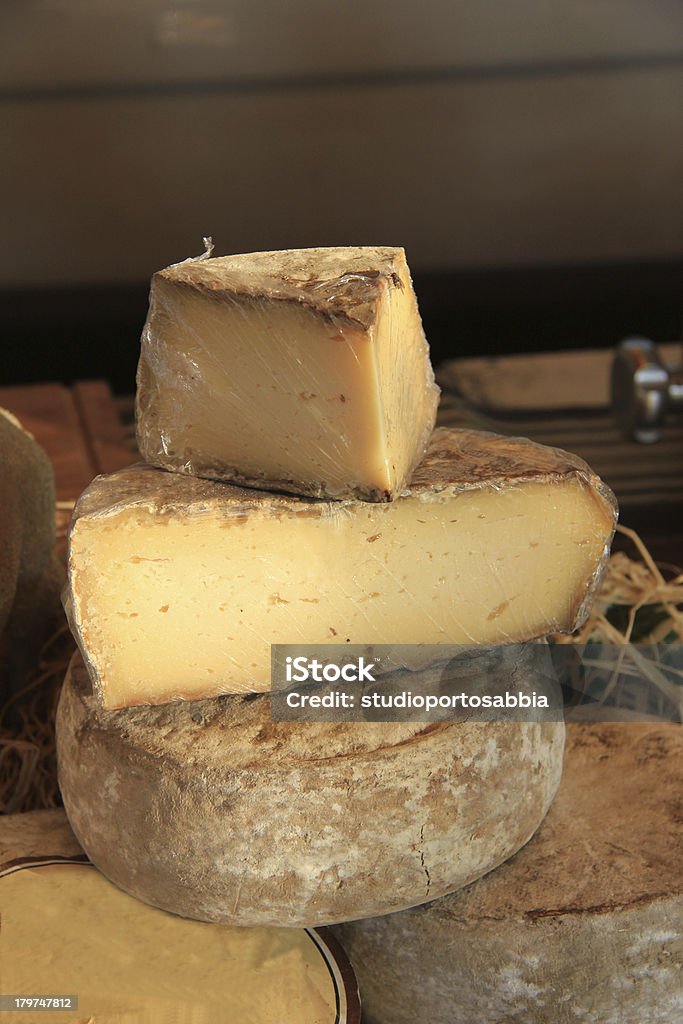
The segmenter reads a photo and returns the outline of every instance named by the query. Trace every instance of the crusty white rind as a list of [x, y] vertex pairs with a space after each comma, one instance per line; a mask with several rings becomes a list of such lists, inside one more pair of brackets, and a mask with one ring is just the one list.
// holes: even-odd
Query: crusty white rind
[[559, 784], [564, 732], [563, 723], [300, 723], [272, 722], [269, 695], [221, 697], [209, 700], [104, 712], [93, 697], [81, 660], [75, 657], [64, 685], [56, 721], [60, 787], [72, 829], [88, 855], [113, 882], [144, 901], [184, 916], [239, 925], [310, 926], [391, 912], [452, 891], [498, 865], [528, 840], [541, 821]]
[[417, 1020], [438, 1024], [577, 1024], [670, 1024], [683, 1019], [683, 858], [681, 854], [681, 788], [683, 784], [683, 730], [679, 724], [568, 724], [565, 770], [559, 793], [544, 823], [528, 845], [497, 870], [459, 892], [418, 908], [381, 918], [343, 924], [335, 930], [357, 970], [367, 1024], [412, 1024]]

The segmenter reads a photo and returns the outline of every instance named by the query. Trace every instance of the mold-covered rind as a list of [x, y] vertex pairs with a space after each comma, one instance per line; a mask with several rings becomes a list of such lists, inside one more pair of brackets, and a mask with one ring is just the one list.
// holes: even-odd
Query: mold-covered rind
[[273, 723], [269, 696], [225, 696], [209, 700], [104, 712], [93, 697], [81, 659], [76, 655], [63, 688], [56, 722], [60, 787], [72, 828], [87, 854], [112, 881], [142, 900], [184, 916], [241, 925], [309, 926], [393, 911], [456, 889], [501, 863], [529, 839], [543, 818], [559, 783], [564, 731], [563, 723]]
[[456, 894], [404, 913], [339, 926], [336, 931], [357, 969], [367, 1024], [406, 1024], [425, 1019], [435, 1024], [576, 1024], [668, 1024], [683, 1018], [683, 864], [681, 832], [681, 788], [683, 784], [683, 730], [679, 724], [568, 724], [563, 781], [550, 812], [532, 841], [506, 864]]
[[391, 287], [403, 288], [399, 272], [405, 268], [405, 253], [403, 247], [376, 247], [369, 246], [275, 251], [186, 260], [155, 273], [152, 281], [170, 282], [198, 289], [217, 301], [232, 301], [235, 297], [260, 300], [266, 298], [305, 305], [325, 320], [339, 320], [368, 329], [375, 324], [377, 309], [377, 300], [383, 289]]

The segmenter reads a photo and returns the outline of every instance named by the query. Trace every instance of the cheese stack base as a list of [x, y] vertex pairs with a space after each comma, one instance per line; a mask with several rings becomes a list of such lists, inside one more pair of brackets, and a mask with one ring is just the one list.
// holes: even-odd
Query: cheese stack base
[[343, 925], [335, 930], [357, 970], [366, 1024], [475, 1024], [672, 1024], [683, 1019], [683, 858], [681, 854], [681, 788], [683, 784], [683, 730], [679, 724], [569, 724], [565, 768], [558, 796], [534, 839], [510, 861], [464, 890], [430, 904], [395, 915]]
[[[559, 783], [564, 735], [563, 723], [297, 723], [272, 721], [269, 695], [224, 696], [209, 700], [108, 711], [98, 706], [81, 659], [76, 655], [64, 684], [56, 720], [60, 787], [71, 826], [88, 856], [112, 882], [145, 902], [186, 917], [238, 925], [313, 926], [396, 911], [451, 892], [495, 867], [526, 843], [544, 817]], [[520, 662], [515, 673], [521, 680], [525, 667]]]

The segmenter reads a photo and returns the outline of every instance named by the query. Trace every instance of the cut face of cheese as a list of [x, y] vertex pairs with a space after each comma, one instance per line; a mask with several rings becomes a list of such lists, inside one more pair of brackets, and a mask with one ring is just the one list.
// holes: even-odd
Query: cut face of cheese
[[369, 1024], [413, 1024], [416, 1020], [442, 1024], [577, 1024], [670, 1024], [683, 1019], [683, 859], [681, 855], [681, 787], [683, 783], [683, 730], [679, 724], [653, 722], [646, 724], [568, 724], [563, 780], [549, 814], [530, 843], [502, 866], [456, 894], [399, 914], [341, 925], [336, 931], [358, 972], [364, 1019]]
[[[272, 721], [271, 695], [223, 696], [207, 700], [106, 711], [95, 701], [82, 660], [76, 655], [62, 689], [57, 716], [57, 750], [60, 788], [72, 828], [91, 860], [121, 888], [147, 902], [182, 916], [239, 925], [313, 926], [396, 911], [452, 891], [495, 867], [526, 843], [543, 818], [559, 784], [564, 734], [563, 722], [309, 723]], [[513, 671], [533, 690], [539, 666], [529, 646], [505, 649]]]
[[102, 704], [110, 708], [270, 688], [270, 644], [439, 644], [520, 642], [552, 632], [572, 630], [582, 621], [605, 559], [614, 526], [615, 508], [611, 494], [579, 459], [526, 441], [464, 431], [438, 430], [406, 493], [394, 503], [324, 502], [277, 496], [138, 466], [96, 480], [78, 502], [70, 536], [70, 619]]
[[[89, 864], [49, 863], [0, 873], [1, 950], [3, 994], [34, 996], [38, 993], [77, 995], [78, 1008], [45, 1014], [23, 1010], [3, 1012], [3, 1021], [12, 1024], [55, 1018], [68, 1024], [178, 1024], [212, 1024], [224, 1020], [247, 1021], [251, 1024], [278, 1024], [285, 1019], [307, 1024], [333, 1024], [341, 1018], [337, 1015], [335, 984], [341, 975], [335, 961], [326, 962], [324, 941], [300, 929], [231, 928], [185, 920], [146, 905], [119, 890]], [[345, 1024], [358, 1024], [358, 1017], [340, 1014]]]
[[340, 498], [354, 496], [371, 501], [388, 501], [400, 491], [425, 449], [435, 419], [438, 394], [404, 252], [401, 248], [354, 247], [259, 253], [186, 261], [159, 272], [153, 277], [148, 320], [143, 332], [137, 395], [138, 445], [145, 461], [175, 471], [312, 496]]

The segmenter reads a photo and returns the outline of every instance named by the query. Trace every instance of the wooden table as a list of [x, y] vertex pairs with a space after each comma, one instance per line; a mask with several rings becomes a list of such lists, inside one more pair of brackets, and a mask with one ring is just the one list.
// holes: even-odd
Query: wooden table
[[[528, 437], [541, 443], [565, 449], [581, 456], [614, 491], [620, 505], [620, 521], [638, 532], [656, 559], [683, 566], [683, 417], [674, 414], [663, 427], [661, 440], [647, 446], [620, 436], [610, 405], [609, 384], [613, 350], [591, 350], [489, 358], [454, 360], [440, 366], [437, 376], [443, 390], [438, 419], [442, 425], [471, 428]], [[680, 344], [659, 346], [662, 357], [673, 366], [680, 360]]]

